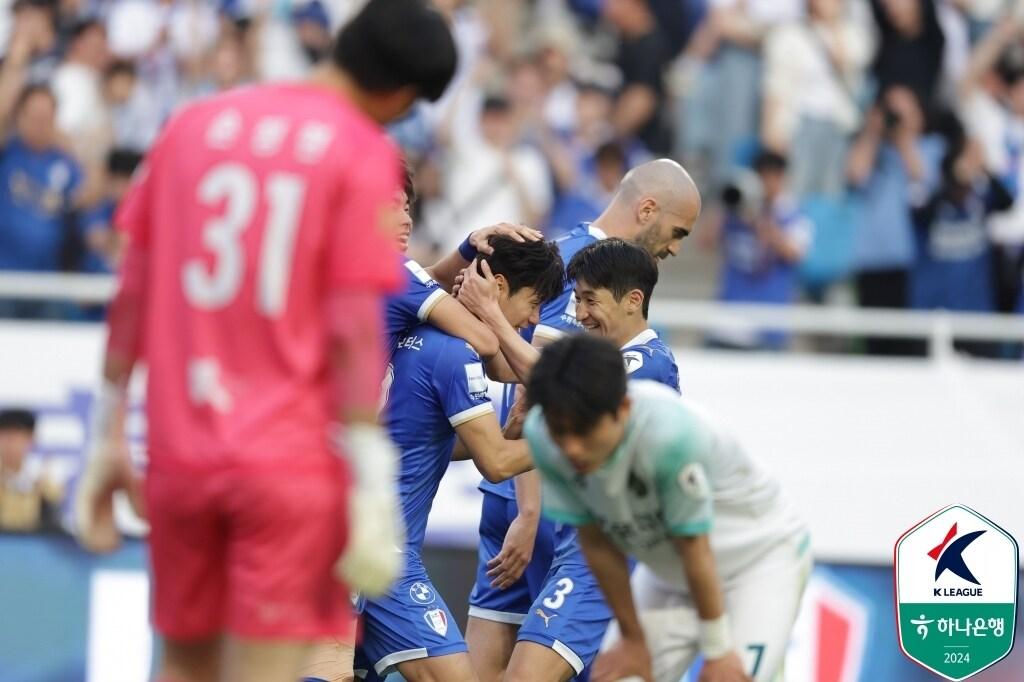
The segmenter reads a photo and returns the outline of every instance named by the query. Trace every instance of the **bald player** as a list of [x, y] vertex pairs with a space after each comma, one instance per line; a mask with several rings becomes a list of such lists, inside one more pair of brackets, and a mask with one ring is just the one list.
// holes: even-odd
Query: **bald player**
[[[504, 484], [481, 483], [484, 499], [480, 525], [479, 563], [476, 583], [471, 596], [466, 639], [480, 682], [527, 680], [534, 682], [559, 681], [581, 675], [597, 653], [610, 616], [599, 589], [582, 558], [574, 529], [539, 521], [540, 481], [532, 471]], [[624, 177], [610, 205], [594, 222], [581, 224], [556, 242], [566, 264], [586, 245], [614, 236], [641, 247], [659, 260], [679, 254], [682, 239], [691, 232], [701, 210], [701, 194], [685, 169], [673, 160], [659, 159], [634, 168]], [[527, 376], [538, 356], [537, 348], [583, 328], [577, 319], [573, 280], [568, 280], [562, 295], [541, 308], [540, 322], [532, 331], [532, 347], [508, 324], [497, 305], [496, 287], [490, 279], [470, 272], [459, 293], [459, 299], [497, 334], [502, 352], [518, 376]], [[506, 390], [506, 417], [512, 392]]]

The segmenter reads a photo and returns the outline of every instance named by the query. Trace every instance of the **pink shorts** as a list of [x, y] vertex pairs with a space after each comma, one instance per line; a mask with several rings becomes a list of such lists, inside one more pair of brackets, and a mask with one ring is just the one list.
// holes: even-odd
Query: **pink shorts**
[[353, 638], [355, 625], [347, 588], [333, 576], [333, 566], [347, 542], [349, 475], [343, 461], [333, 458], [321, 468], [300, 470], [245, 471], [234, 469], [196, 473], [149, 471], [146, 482], [146, 506], [151, 528], [149, 540], [153, 585], [153, 618], [157, 631], [174, 640], [204, 639], [226, 632], [242, 638], [290, 640], [316, 640], [328, 637]]

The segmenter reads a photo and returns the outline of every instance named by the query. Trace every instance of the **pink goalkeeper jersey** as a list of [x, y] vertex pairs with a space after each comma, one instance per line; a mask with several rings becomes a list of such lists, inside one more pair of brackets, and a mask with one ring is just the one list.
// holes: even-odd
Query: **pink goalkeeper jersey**
[[329, 454], [327, 433], [333, 416], [329, 387], [328, 340], [325, 306], [329, 293], [339, 290], [394, 291], [403, 282], [394, 247], [378, 228], [398, 186], [397, 154], [379, 127], [337, 93], [308, 84], [276, 84], [235, 90], [188, 107], [169, 123], [119, 210], [116, 222], [148, 256], [146, 305], [143, 314], [143, 360], [148, 367], [147, 413], [150, 468], [199, 468], [230, 466], [298, 466], [320, 462]]

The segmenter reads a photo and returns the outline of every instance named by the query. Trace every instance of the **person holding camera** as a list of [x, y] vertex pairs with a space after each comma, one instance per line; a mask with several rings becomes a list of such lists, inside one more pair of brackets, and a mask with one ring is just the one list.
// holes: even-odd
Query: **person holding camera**
[[[868, 308], [908, 308], [909, 274], [915, 258], [914, 233], [910, 209], [925, 202], [938, 181], [940, 162], [946, 146], [940, 136], [926, 134], [925, 115], [920, 99], [911, 89], [903, 86], [892, 86], [884, 91], [876, 104], [867, 114], [865, 127], [854, 143], [848, 159], [847, 178], [861, 206], [854, 242], [855, 287], [859, 305]], [[867, 338], [866, 351], [874, 355], [911, 355], [916, 353], [916, 344], [900, 339]]]
[[[754, 160], [753, 169], [740, 171], [724, 189], [722, 195], [724, 213], [711, 238], [720, 244], [723, 259], [719, 288], [719, 299], [724, 301], [781, 304], [793, 303], [798, 294], [797, 266], [811, 243], [813, 226], [787, 192], [787, 157], [772, 151], [761, 151]], [[711, 346], [738, 349], [782, 349], [788, 341], [787, 335], [780, 331], [730, 327], [713, 331], [707, 340]]]

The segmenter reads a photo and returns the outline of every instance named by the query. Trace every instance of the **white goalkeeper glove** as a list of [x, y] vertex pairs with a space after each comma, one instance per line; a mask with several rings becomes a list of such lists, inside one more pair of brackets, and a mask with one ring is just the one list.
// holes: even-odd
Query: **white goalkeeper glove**
[[125, 489], [138, 512], [141, 506], [137, 482], [132, 473], [124, 435], [124, 416], [127, 402], [125, 391], [106, 381], [94, 400], [91, 423], [92, 429], [83, 470], [77, 486], [74, 502], [74, 524], [78, 541], [85, 548], [94, 552], [111, 552], [120, 545], [121, 535], [115, 523], [113, 497], [116, 491]]
[[350, 588], [371, 597], [383, 595], [401, 573], [404, 567], [402, 548], [405, 540], [404, 526], [396, 486], [397, 451], [384, 431], [378, 426], [366, 424], [354, 424], [345, 428], [343, 450], [356, 471], [353, 492], [349, 498], [349, 515], [350, 525], [347, 548], [335, 566], [338, 575]]

